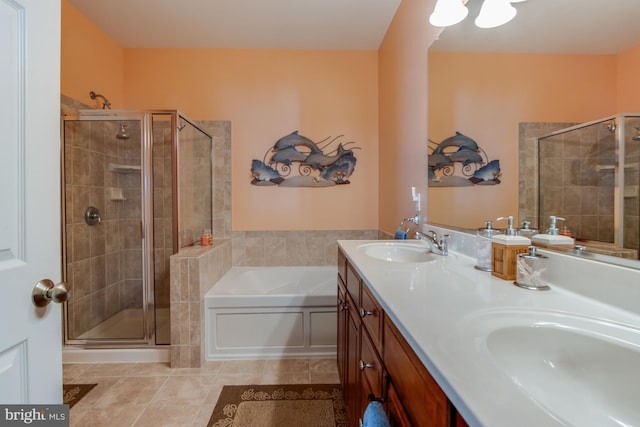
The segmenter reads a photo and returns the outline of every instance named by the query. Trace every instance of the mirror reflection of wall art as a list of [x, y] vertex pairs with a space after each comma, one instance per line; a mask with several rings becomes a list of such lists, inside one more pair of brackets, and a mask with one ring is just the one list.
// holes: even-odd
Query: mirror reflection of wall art
[[430, 153], [428, 155], [428, 179], [430, 187], [458, 187], [480, 185], [495, 185], [500, 183], [499, 178], [501, 174], [499, 160], [489, 160], [485, 152], [473, 139], [456, 131], [456, 134], [439, 143], [429, 140]]
[[349, 178], [355, 169], [356, 159], [352, 151], [360, 147], [345, 148], [354, 142], [342, 143], [338, 141], [343, 135], [331, 139], [327, 138], [317, 143], [295, 131], [290, 134], [282, 137], [266, 153], [262, 160], [253, 159], [251, 167], [252, 184], [259, 186], [312, 187], [324, 187], [350, 183]]

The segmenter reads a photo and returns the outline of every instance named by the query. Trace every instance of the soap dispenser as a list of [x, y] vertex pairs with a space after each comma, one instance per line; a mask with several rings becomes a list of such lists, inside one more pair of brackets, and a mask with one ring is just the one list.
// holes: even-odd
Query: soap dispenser
[[523, 220], [525, 221], [522, 221], [522, 227], [518, 230], [518, 234], [525, 237], [531, 239], [531, 237], [537, 234], [538, 234], [538, 230], [530, 227], [531, 226], [531, 222], [527, 220]]
[[516, 259], [518, 254], [526, 253], [531, 242], [529, 238], [519, 235], [513, 227], [513, 216], [499, 218], [496, 220], [508, 220], [508, 226], [504, 234], [498, 234], [492, 238], [491, 251], [491, 274], [505, 280], [512, 280], [516, 279]]
[[558, 245], [565, 246], [573, 246], [575, 241], [573, 238], [565, 235], [561, 235], [557, 226], [557, 221], [560, 220], [564, 221], [564, 218], [552, 215], [550, 218], [550, 226], [547, 230], [546, 234], [538, 234], [533, 236], [531, 240], [534, 243], [545, 246], [554, 246]]
[[530, 246], [528, 253], [519, 254], [517, 258], [517, 278], [514, 284], [527, 289], [536, 290], [546, 290], [550, 289], [547, 278], [548, 276], [547, 259], [545, 256], [537, 254], [537, 248], [534, 246]]
[[475, 245], [476, 251], [476, 263], [475, 268], [482, 271], [491, 272], [491, 252], [492, 238], [501, 233], [501, 231], [493, 228], [492, 225], [492, 221], [485, 221], [485, 228], [477, 228]]

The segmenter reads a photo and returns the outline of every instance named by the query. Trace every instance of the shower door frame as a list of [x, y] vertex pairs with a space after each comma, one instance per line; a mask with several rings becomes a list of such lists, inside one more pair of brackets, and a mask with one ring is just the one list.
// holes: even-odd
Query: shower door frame
[[[155, 323], [154, 279], [153, 212], [152, 151], [153, 145], [152, 136], [152, 114], [146, 111], [132, 110], [81, 110], [75, 115], [67, 115], [62, 118], [62, 141], [64, 141], [65, 121], [141, 121], [141, 196], [142, 270], [142, 316], [143, 338], [90, 338], [82, 339], [69, 337], [69, 328], [68, 303], [65, 303], [64, 316], [64, 344], [90, 348], [118, 348], [155, 346]], [[63, 280], [67, 282], [67, 249], [65, 192], [66, 187], [65, 170], [65, 152], [64, 147], [61, 151], [61, 185], [63, 189], [62, 194], [62, 268]]]

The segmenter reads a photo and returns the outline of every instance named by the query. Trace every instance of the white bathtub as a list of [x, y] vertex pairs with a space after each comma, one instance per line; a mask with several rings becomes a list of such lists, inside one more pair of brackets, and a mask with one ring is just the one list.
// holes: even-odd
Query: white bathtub
[[336, 350], [337, 317], [336, 313], [337, 291], [336, 279], [337, 271], [335, 267], [233, 267], [221, 278], [205, 296], [205, 336], [207, 360], [282, 357], [334, 357]]

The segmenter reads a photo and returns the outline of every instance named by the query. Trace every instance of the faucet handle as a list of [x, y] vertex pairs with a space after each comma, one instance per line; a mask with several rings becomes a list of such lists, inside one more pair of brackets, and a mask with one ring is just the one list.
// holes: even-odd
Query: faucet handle
[[444, 256], [448, 255], [448, 244], [451, 237], [451, 235], [449, 234], [443, 234], [438, 240], [438, 244], [440, 252]]

